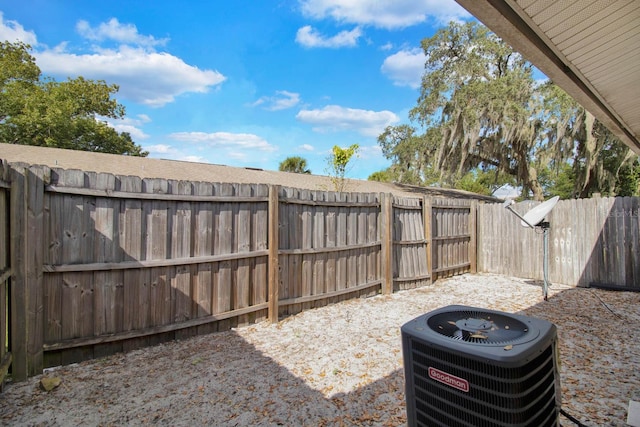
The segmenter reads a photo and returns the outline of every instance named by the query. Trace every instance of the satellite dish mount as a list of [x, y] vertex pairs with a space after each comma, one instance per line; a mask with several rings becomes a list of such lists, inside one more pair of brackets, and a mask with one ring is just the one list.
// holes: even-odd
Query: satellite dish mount
[[533, 229], [540, 229], [543, 233], [543, 270], [544, 282], [543, 297], [546, 302], [548, 299], [548, 287], [549, 283], [548, 276], [548, 246], [550, 223], [544, 219], [555, 206], [559, 199], [559, 195], [552, 198], [538, 205], [533, 208], [523, 216], [522, 216], [511, 207], [514, 202], [508, 198], [502, 205], [520, 218], [522, 225]]

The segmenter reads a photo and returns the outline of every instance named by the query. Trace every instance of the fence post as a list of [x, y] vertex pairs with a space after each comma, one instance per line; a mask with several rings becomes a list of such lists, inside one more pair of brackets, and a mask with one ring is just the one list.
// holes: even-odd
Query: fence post
[[469, 219], [469, 229], [470, 237], [469, 248], [469, 252], [470, 272], [474, 274], [477, 273], [477, 219], [478, 201], [476, 200], [471, 201]]
[[42, 373], [44, 366], [43, 356], [44, 334], [44, 288], [43, 284], [44, 242], [44, 181], [46, 168], [36, 166], [28, 169], [26, 179], [27, 186], [26, 205], [27, 211], [26, 226], [28, 247], [26, 249], [26, 280], [28, 308], [28, 322], [29, 334], [27, 343], [28, 375], [32, 376]]
[[279, 210], [279, 204], [278, 200], [279, 186], [269, 185], [269, 191], [268, 214], [268, 272], [269, 305], [268, 308], [268, 316], [271, 323], [278, 323], [279, 303], [278, 305], [279, 291], [279, 220], [278, 216]]
[[12, 275], [11, 265], [9, 257], [9, 239], [10, 238], [9, 215], [10, 180], [8, 175], [9, 169], [5, 160], [0, 159], [0, 246], [3, 250], [0, 253], [0, 394], [4, 389], [4, 383], [9, 371], [12, 361], [12, 357], [11, 353], [7, 351], [8, 345], [7, 338], [9, 335], [8, 329], [10, 324], [7, 317], [10, 308], [8, 301], [10, 279]]
[[33, 168], [13, 167], [11, 173], [11, 210], [10, 215], [11, 237], [11, 263], [13, 272], [11, 292], [11, 333], [13, 362], [12, 373], [16, 381], [25, 380], [27, 377], [42, 373], [43, 367], [44, 312], [43, 301], [43, 277], [42, 268], [44, 252], [42, 239], [43, 235], [44, 193], [43, 172], [42, 168]]
[[23, 382], [27, 377], [27, 339], [28, 335], [27, 322], [27, 298], [25, 282], [25, 265], [26, 247], [25, 240], [26, 236], [25, 175], [24, 167], [11, 167], [10, 214], [10, 225], [11, 233], [10, 244], [11, 262], [13, 273], [11, 281], [11, 318], [10, 322], [11, 330], [12, 373], [14, 380]]
[[380, 193], [381, 203], [382, 230], [381, 241], [381, 254], [382, 260], [381, 264], [382, 284], [382, 294], [387, 295], [393, 293], [393, 239], [392, 226], [393, 208], [392, 203], [393, 197], [391, 193]]
[[425, 236], [424, 236], [427, 243], [426, 252], [426, 257], [427, 269], [429, 276], [430, 283], [433, 283], [432, 251], [433, 250], [432, 229], [432, 199], [426, 196], [423, 196], [423, 225]]

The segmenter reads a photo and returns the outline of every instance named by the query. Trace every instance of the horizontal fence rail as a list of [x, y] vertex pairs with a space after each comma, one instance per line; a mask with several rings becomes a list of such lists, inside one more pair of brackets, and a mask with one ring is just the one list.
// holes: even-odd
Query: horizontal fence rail
[[10, 356], [12, 377], [19, 380], [42, 372], [43, 368], [111, 354], [169, 340], [223, 330], [268, 319], [272, 321], [311, 308], [347, 299], [427, 285], [435, 278], [473, 270], [474, 224], [462, 224], [475, 220], [475, 204], [467, 200], [455, 203], [426, 197], [400, 198], [388, 194], [315, 191], [258, 184], [237, 184], [154, 179], [3, 163], [0, 197], [0, 236], [11, 249], [11, 258], [0, 259], [1, 291], [11, 306], [10, 343], [3, 343], [2, 368]]

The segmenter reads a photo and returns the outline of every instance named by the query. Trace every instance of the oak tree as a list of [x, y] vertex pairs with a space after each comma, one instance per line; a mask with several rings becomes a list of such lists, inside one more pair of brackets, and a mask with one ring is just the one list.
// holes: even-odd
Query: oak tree
[[102, 81], [93, 81], [79, 77], [58, 82], [51, 78], [42, 76], [28, 45], [21, 43], [0, 42], [0, 142], [4, 143], [42, 146], [138, 156], [148, 155], [131, 138], [129, 133], [119, 132], [105, 122], [106, 118], [119, 119], [125, 117], [125, 108], [112, 97], [119, 90], [117, 85], [110, 85]]

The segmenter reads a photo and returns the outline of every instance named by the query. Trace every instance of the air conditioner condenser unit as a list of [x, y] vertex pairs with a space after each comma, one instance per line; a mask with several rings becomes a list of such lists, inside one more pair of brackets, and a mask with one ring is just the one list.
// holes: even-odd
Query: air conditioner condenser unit
[[497, 311], [465, 306], [448, 306], [425, 314], [403, 325], [401, 329], [404, 363], [408, 426], [529, 426], [534, 427], [557, 426], [561, 406], [557, 331], [555, 325], [545, 320]]

